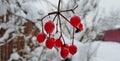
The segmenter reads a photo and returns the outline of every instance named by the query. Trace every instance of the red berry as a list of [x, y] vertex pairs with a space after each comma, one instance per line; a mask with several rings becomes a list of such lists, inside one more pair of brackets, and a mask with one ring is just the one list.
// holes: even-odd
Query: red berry
[[69, 54], [69, 49], [65, 48], [67, 47], [62, 47], [60, 53], [62, 58], [67, 58], [67, 57]]
[[59, 48], [60, 47], [62, 46], [62, 41], [59, 39], [58, 38], [55, 42], [55, 46]]
[[55, 41], [55, 39], [54, 38], [50, 38], [46, 40], [46, 47], [50, 49], [52, 49], [54, 45]]
[[44, 33], [39, 33], [37, 36], [37, 41], [40, 43], [44, 42], [44, 41], [46, 37]]
[[83, 29], [83, 24], [81, 22], [79, 25], [79, 30], [82, 31]]
[[67, 44], [63, 44], [62, 47], [64, 47], [68, 49], [69, 49], [69, 45]]
[[54, 23], [51, 21], [49, 21], [45, 23], [44, 27], [45, 31], [49, 34], [52, 33], [55, 27]]
[[81, 21], [80, 17], [75, 15], [76, 16], [71, 17], [70, 22], [70, 23], [73, 27], [77, 27], [80, 23]]
[[70, 44], [69, 49], [70, 54], [74, 55], [77, 51], [77, 47], [75, 45], [71, 45]]

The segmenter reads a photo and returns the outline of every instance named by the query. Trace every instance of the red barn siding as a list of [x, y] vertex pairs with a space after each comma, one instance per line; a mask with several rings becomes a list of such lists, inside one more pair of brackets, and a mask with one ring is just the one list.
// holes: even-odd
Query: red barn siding
[[107, 41], [118, 42], [120, 43], [120, 29], [115, 29], [117, 30], [109, 30], [104, 32], [104, 41]]

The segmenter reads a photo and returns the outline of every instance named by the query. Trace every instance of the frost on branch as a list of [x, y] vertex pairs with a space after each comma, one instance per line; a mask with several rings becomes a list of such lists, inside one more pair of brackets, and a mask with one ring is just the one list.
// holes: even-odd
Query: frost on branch
[[0, 0], [0, 16], [6, 15], [7, 11], [7, 2], [5, 1], [3, 1], [3, 4], [1, 0]]

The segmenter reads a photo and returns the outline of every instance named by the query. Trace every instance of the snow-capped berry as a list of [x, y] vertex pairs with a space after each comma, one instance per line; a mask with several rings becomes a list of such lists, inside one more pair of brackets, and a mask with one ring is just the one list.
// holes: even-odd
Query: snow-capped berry
[[55, 44], [55, 46], [59, 48], [60, 47], [62, 46], [62, 42], [61, 39], [56, 39]]
[[61, 57], [63, 58], [67, 58], [69, 54], [69, 49], [65, 48], [67, 47], [62, 47], [60, 53]]
[[69, 49], [70, 54], [74, 55], [77, 51], [77, 47], [75, 45], [71, 45], [70, 44]]
[[54, 23], [51, 21], [49, 21], [45, 23], [44, 28], [47, 34], [48, 32], [48, 34], [52, 33], [55, 27]]
[[44, 42], [44, 41], [46, 37], [44, 33], [39, 33], [37, 36], [37, 41], [40, 43]]
[[80, 24], [81, 20], [79, 16], [73, 15], [75, 16], [71, 17], [70, 22], [70, 24], [74, 27], [76, 27]]
[[81, 22], [79, 25], [79, 30], [82, 31], [83, 29], [83, 24]]
[[50, 49], [52, 49], [54, 45], [55, 41], [55, 39], [53, 38], [48, 38], [46, 41], [46, 47]]

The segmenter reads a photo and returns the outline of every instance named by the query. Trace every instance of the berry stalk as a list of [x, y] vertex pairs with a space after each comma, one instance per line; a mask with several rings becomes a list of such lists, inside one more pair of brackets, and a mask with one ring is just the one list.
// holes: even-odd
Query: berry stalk
[[60, 28], [60, 34], [61, 32], [60, 39], [62, 37], [64, 43], [65, 45], [65, 41], [64, 38], [62, 34], [62, 28], [61, 24], [62, 26], [59, 14], [58, 17]]
[[74, 28], [73, 26], [73, 30], [72, 41], [72, 45], [74, 45]]

